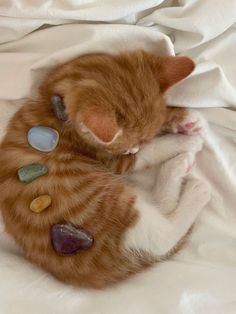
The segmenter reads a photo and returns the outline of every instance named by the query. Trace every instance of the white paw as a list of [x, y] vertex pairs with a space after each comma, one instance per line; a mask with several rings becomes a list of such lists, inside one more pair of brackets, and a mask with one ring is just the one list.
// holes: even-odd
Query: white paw
[[211, 197], [210, 187], [204, 182], [198, 179], [194, 178], [189, 178], [186, 183], [186, 187], [185, 190], [187, 194], [188, 192], [189, 202], [195, 207], [201, 209], [210, 201]]
[[195, 155], [191, 152], [188, 152], [178, 155], [167, 162], [167, 167], [169, 164], [170, 169], [172, 169], [172, 173], [174, 176], [181, 177], [189, 173], [191, 170], [194, 164], [195, 160]]
[[202, 150], [203, 145], [203, 141], [201, 137], [199, 136], [187, 137], [189, 136], [183, 136], [184, 145], [187, 152], [192, 152], [194, 154]]
[[204, 126], [204, 122], [202, 117], [197, 111], [189, 109], [186, 117], [182, 122], [175, 125], [174, 128], [174, 132], [176, 133], [188, 135], [197, 135], [201, 134]]

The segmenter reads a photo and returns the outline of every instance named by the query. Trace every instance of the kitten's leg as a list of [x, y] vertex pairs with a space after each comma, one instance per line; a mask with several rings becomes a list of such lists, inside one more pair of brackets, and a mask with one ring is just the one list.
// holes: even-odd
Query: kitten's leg
[[183, 153], [165, 162], [160, 168], [157, 176], [155, 185], [154, 185], [152, 194], [156, 203], [164, 214], [168, 214], [174, 210], [177, 206], [178, 201], [180, 197], [180, 194], [184, 177], [188, 174], [192, 167], [195, 159], [194, 153]]
[[149, 143], [144, 146], [136, 156], [136, 161], [134, 166], [133, 171], [139, 171], [144, 169], [148, 167], [154, 166], [167, 160], [181, 153], [187, 152], [191, 152], [195, 154], [202, 149], [202, 140], [199, 136], [190, 137], [183, 135], [166, 135], [155, 138]]
[[138, 252], [145, 252], [156, 258], [165, 257], [178, 243], [187, 233], [195, 221], [200, 212], [208, 202], [210, 198], [209, 188], [203, 183], [196, 179], [190, 179], [185, 186], [184, 192], [176, 209], [170, 216], [165, 216], [159, 212], [155, 206], [150, 204], [140, 196], [137, 197], [136, 208], [139, 212], [139, 219], [135, 226], [128, 231], [125, 238], [124, 246], [126, 250], [134, 250]]

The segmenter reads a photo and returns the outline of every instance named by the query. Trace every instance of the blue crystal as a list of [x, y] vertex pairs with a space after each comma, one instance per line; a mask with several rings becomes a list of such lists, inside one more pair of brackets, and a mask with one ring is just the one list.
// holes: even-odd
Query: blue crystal
[[39, 126], [35, 126], [37, 127], [33, 127], [29, 130], [27, 138], [30, 145], [37, 150], [44, 152], [49, 152], [55, 149], [57, 145], [59, 140], [59, 136], [58, 132], [54, 129], [47, 127]]

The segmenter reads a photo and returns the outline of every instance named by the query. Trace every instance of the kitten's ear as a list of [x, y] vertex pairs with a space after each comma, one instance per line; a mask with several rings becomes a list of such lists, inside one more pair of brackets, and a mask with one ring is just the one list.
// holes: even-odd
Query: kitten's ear
[[155, 64], [155, 72], [160, 83], [160, 87], [162, 92], [165, 92], [167, 89], [181, 80], [185, 78], [194, 70], [195, 66], [194, 62], [190, 59], [191, 58], [181, 56], [179, 57], [168, 56], [166, 57], [158, 57]]
[[92, 106], [83, 112], [78, 114], [77, 120], [80, 125], [81, 131], [85, 133], [90, 133], [97, 142], [108, 145], [115, 141], [118, 136], [122, 134], [122, 129], [118, 126], [115, 118], [115, 114], [111, 111], [106, 109], [95, 106]]

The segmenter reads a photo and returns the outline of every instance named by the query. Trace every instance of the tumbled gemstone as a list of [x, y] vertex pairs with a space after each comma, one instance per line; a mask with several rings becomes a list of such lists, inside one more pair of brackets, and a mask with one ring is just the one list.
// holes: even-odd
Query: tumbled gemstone
[[65, 111], [65, 107], [63, 103], [63, 101], [61, 97], [57, 95], [55, 95], [51, 97], [51, 104], [55, 115], [59, 120], [66, 121], [67, 119], [67, 115]]
[[86, 230], [79, 226], [71, 224], [72, 223], [64, 223], [60, 224], [56, 224], [51, 227], [51, 236], [52, 244], [56, 252], [62, 255], [73, 255], [81, 251], [88, 249], [92, 246], [93, 242], [93, 238], [91, 234]]
[[49, 172], [47, 166], [38, 163], [34, 163], [32, 164], [26, 165], [17, 170], [17, 174], [20, 181], [24, 183], [29, 183], [36, 179], [37, 178]]
[[42, 195], [36, 198], [31, 202], [30, 207], [31, 211], [35, 212], [36, 213], [40, 213], [50, 206], [52, 202], [52, 200], [50, 196], [48, 195]]
[[55, 149], [58, 143], [59, 139], [59, 135], [57, 131], [56, 130], [49, 127], [40, 126], [36, 126], [31, 128], [28, 133], [28, 141], [31, 146], [37, 150], [45, 152], [49, 152]]

